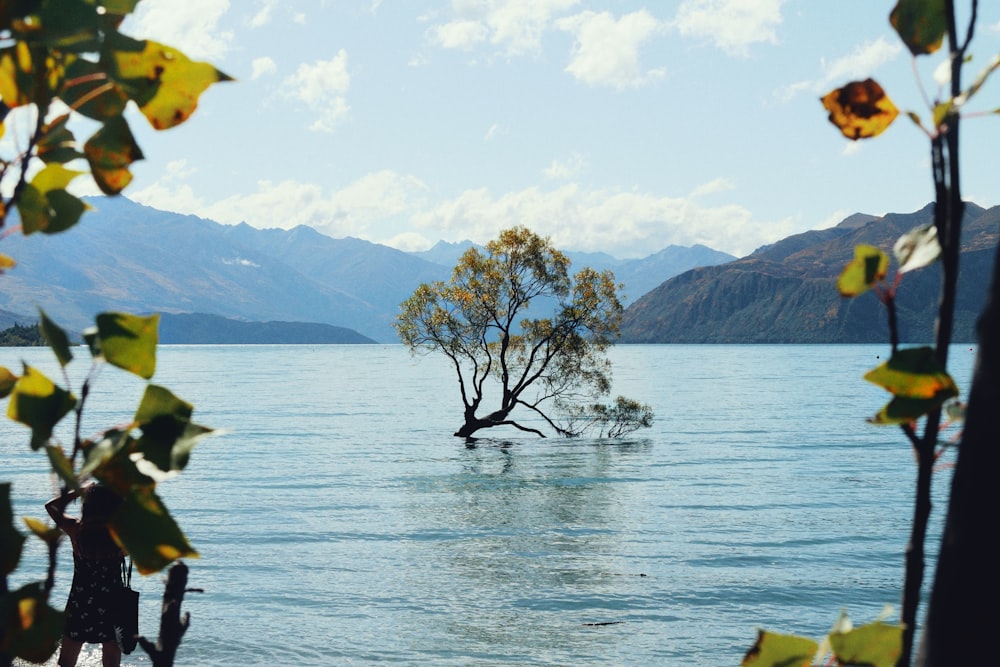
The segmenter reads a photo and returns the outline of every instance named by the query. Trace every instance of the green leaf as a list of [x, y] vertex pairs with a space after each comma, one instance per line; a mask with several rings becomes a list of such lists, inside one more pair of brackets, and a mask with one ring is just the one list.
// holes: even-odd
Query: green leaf
[[125, 119], [120, 115], [107, 120], [102, 128], [86, 142], [84, 149], [94, 180], [102, 191], [108, 195], [119, 194], [133, 179], [128, 167], [134, 162], [144, 158]]
[[155, 372], [159, 315], [139, 316], [123, 313], [103, 313], [96, 316], [96, 321], [101, 354], [109, 363], [148, 380]]
[[874, 416], [867, 420], [870, 424], [879, 425], [895, 425], [911, 423], [942, 405], [943, 401], [934, 399], [916, 399], [896, 396], [892, 399]]
[[741, 663], [742, 667], [809, 667], [820, 645], [812, 639], [798, 636], [778, 634], [760, 630], [756, 644], [747, 652]]
[[56, 424], [76, 406], [76, 399], [73, 394], [57, 386], [42, 373], [30, 366], [25, 366], [24, 374], [19, 378], [10, 396], [8, 407], [8, 416], [13, 420], [26, 425], [32, 429], [31, 446], [36, 450], [44, 446], [49, 439]]
[[914, 56], [929, 54], [938, 50], [941, 46], [947, 30], [947, 20], [944, 0], [900, 0], [890, 14], [890, 23]]
[[2, 482], [0, 486], [0, 576], [5, 577], [16, 569], [20, 560], [23, 544], [26, 538], [13, 526], [13, 510], [10, 500], [11, 482]]
[[845, 266], [838, 279], [837, 286], [842, 297], [856, 297], [868, 290], [878, 281], [885, 277], [890, 259], [886, 253], [875, 247], [859, 243], [855, 248], [855, 255], [853, 260]]
[[870, 667], [894, 667], [902, 651], [903, 626], [875, 622], [857, 628], [845, 633], [831, 633], [830, 640], [834, 653], [841, 664], [848, 665], [864, 665]]
[[15, 591], [0, 597], [0, 652], [37, 664], [45, 663], [54, 653], [58, 646], [64, 628], [64, 613], [56, 610], [48, 605], [47, 596], [42, 582], [33, 582]]
[[71, 170], [54, 162], [42, 169], [23, 190], [17, 205], [25, 236], [35, 232], [56, 233], [67, 230], [77, 223], [83, 212], [91, 208], [81, 200], [68, 193], [65, 189], [73, 179], [86, 172]]
[[887, 361], [864, 375], [864, 379], [882, 387], [897, 397], [916, 399], [933, 399], [942, 402], [947, 399], [958, 395], [958, 390], [952, 378], [936, 359], [933, 348], [928, 347], [920, 347], [899, 350]]
[[937, 235], [937, 227], [933, 224], [926, 224], [918, 227], [900, 237], [894, 245], [893, 252], [899, 265], [898, 272], [901, 274], [927, 266], [939, 259], [941, 250]]
[[149, 574], [160, 571], [178, 558], [198, 557], [198, 553], [191, 547], [186, 538], [159, 498], [151, 488], [135, 487], [125, 496], [123, 504], [112, 517], [109, 527], [115, 538], [127, 551], [142, 574]]
[[66, 455], [62, 447], [58, 445], [47, 445], [45, 449], [49, 459], [52, 470], [56, 473], [66, 486], [75, 489], [79, 489], [79, 484], [74, 471], [72, 463]]
[[165, 388], [149, 384], [134, 418], [143, 433], [137, 444], [137, 451], [143, 454], [143, 458], [153, 463], [163, 472], [179, 471], [186, 467], [193, 447], [203, 438], [212, 433], [211, 429], [191, 423], [190, 419], [193, 412], [193, 406], [177, 397]]
[[67, 125], [70, 115], [64, 114], [43, 127], [40, 138], [37, 144], [37, 155], [45, 163], [57, 163], [62, 164], [84, 156], [77, 149], [74, 135], [68, 130]]
[[170, 128], [182, 123], [193, 113], [197, 106], [199, 96], [212, 84], [233, 79], [207, 63], [193, 61], [176, 49], [153, 41], [139, 41], [117, 34], [110, 47], [110, 57], [115, 77], [129, 96], [139, 105], [142, 112], [153, 127], [159, 130]]
[[62, 367], [66, 367], [73, 359], [68, 337], [64, 330], [52, 321], [43, 310], [39, 309], [40, 315], [39, 327], [43, 336], [51, 349], [52, 349]]
[[83, 58], [75, 58], [68, 64], [60, 95], [64, 103], [74, 110], [85, 116], [102, 122], [108, 119], [120, 116], [124, 113], [128, 102], [128, 97], [119, 84], [110, 78], [104, 67]]

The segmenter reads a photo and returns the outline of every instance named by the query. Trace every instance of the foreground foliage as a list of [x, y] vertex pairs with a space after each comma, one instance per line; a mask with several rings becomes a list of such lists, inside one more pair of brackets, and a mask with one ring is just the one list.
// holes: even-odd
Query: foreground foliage
[[[613, 407], [591, 402], [610, 393], [612, 368], [604, 353], [617, 337], [623, 311], [613, 274], [585, 268], [571, 278], [568, 272], [570, 261], [547, 240], [520, 226], [504, 231], [486, 246], [484, 253], [473, 247], [463, 254], [448, 282], [423, 283], [402, 306], [396, 325], [402, 341], [412, 350], [439, 351], [448, 358], [457, 374], [463, 406], [464, 422], [454, 435], [468, 438], [482, 429], [506, 425], [543, 436], [542, 430], [511, 419], [511, 413], [518, 407], [546, 422], [559, 435], [574, 436], [595, 428], [608, 435], [618, 436], [652, 424], [650, 407], [620, 397]], [[493, 396], [497, 402], [484, 404], [491, 388], [490, 380], [499, 385]], [[536, 316], [542, 310], [551, 310], [548, 317]], [[483, 416], [486, 405], [495, 408]]]
[[[900, 622], [892, 632], [878, 624], [870, 626], [863, 653], [838, 649], [832, 641], [832, 665], [911, 665], [918, 622], [917, 613], [924, 576], [926, 533], [931, 510], [932, 474], [942, 452], [954, 443], [941, 438], [948, 423], [964, 421], [938, 567], [918, 658], [921, 666], [990, 664], [995, 661], [993, 648], [985, 638], [996, 628], [995, 612], [967, 613], [969, 603], [979, 597], [987, 609], [1000, 591], [1000, 577], [991, 554], [995, 506], [1000, 502], [994, 478], [1000, 459], [997, 454], [1000, 430], [994, 411], [1000, 402], [1000, 254], [995, 257], [991, 289], [978, 323], [979, 349], [967, 406], [957, 402], [958, 388], [947, 371], [948, 353], [952, 340], [964, 202], [961, 197], [959, 159], [959, 125], [969, 103], [1000, 64], [1000, 56], [993, 58], [969, 88], [962, 88], [961, 76], [976, 25], [978, 1], [972, 0], [969, 22], [963, 37], [959, 35], [953, 0], [898, 0], [888, 19], [914, 57], [935, 53], [947, 38], [951, 49], [945, 64], [947, 95], [931, 102], [929, 126], [914, 111], [906, 114], [930, 139], [932, 174], [936, 197], [933, 224], [915, 229], [899, 239], [892, 250], [896, 260], [895, 278], [888, 280], [891, 257], [878, 247], [859, 246], [837, 282], [840, 294], [850, 298], [874, 289], [887, 311], [892, 357], [864, 377], [887, 390], [893, 398], [868, 421], [874, 424], [899, 426], [913, 450], [917, 464], [915, 504], [906, 558]], [[900, 347], [895, 303], [905, 273], [936, 263], [941, 269], [942, 283], [934, 345], [908, 348]], [[851, 140], [873, 137], [886, 130], [899, 113], [879, 83], [870, 79], [849, 84], [821, 98], [831, 121]], [[742, 664], [758, 667], [815, 664], [826, 657], [822, 651], [811, 651], [810, 639], [762, 633]]]
[[[166, 129], [184, 122], [195, 111], [200, 95], [213, 83], [230, 79], [211, 65], [189, 60], [183, 53], [155, 41], [134, 39], [118, 31], [125, 17], [133, 12], [140, 0], [19, 0], [0, 3], [0, 205], [0, 239], [14, 232], [52, 234], [72, 229], [89, 206], [68, 191], [73, 180], [88, 173], [104, 194], [117, 195], [131, 182], [130, 165], [143, 157], [125, 117], [126, 108], [134, 104], [154, 129]], [[41, 312], [40, 330], [64, 372], [62, 386], [28, 364], [19, 369], [0, 368], [0, 398], [7, 398], [7, 416], [30, 430], [29, 447], [43, 456], [65, 490], [79, 488], [83, 479], [96, 478], [125, 499], [109, 522], [113, 536], [143, 573], [158, 572], [178, 559], [197, 555], [155, 491], [158, 482], [184, 469], [195, 443], [213, 431], [191, 421], [193, 407], [163, 387], [150, 383], [131, 419], [88, 437], [81, 433], [82, 416], [92, 386], [101, 368], [109, 364], [148, 381], [155, 375], [158, 318], [116, 313], [101, 313], [84, 337], [92, 363], [78, 394], [70, 387], [66, 368], [75, 358], [66, 332]], [[45, 542], [49, 556], [46, 578], [10, 591], [8, 579], [20, 563], [26, 537], [14, 526], [10, 483], [1, 483], [0, 496], [0, 665], [10, 665], [16, 657], [41, 664], [53, 654], [62, 635], [64, 616], [50, 605], [61, 532], [36, 519], [23, 520], [30, 532]], [[172, 646], [155, 647], [154, 664], [171, 664], [181, 636], [175, 635]], [[99, 126], [81, 145], [74, 136], [77, 126]], [[16, 259], [0, 253], [0, 273], [15, 269]], [[21, 224], [7, 228], [8, 212], [16, 208]], [[71, 421], [68, 440], [56, 436], [64, 420]]]

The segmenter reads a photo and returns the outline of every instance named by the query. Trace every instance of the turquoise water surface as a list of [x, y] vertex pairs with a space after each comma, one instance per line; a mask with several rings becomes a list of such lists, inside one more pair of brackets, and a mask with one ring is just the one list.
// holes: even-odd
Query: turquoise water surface
[[[863, 421], [885, 402], [886, 394], [860, 377], [888, 353], [884, 346], [620, 346], [613, 350], [615, 391], [651, 404], [657, 416], [654, 427], [621, 440], [539, 438], [514, 430], [490, 432], [473, 446], [451, 436], [461, 419], [455, 374], [438, 357], [412, 358], [402, 346], [169, 346], [161, 348], [156, 380], [196, 406], [195, 421], [228, 431], [197, 446], [187, 471], [158, 489], [202, 558], [190, 560], [190, 585], [205, 590], [185, 600], [192, 619], [177, 665], [736, 665], [755, 640], [757, 627], [822, 637], [843, 608], [858, 622], [873, 620], [885, 604], [898, 604], [915, 473], [911, 452], [898, 429], [873, 427]], [[4, 420], [0, 425], [2, 479], [13, 479], [16, 513], [42, 517], [42, 503], [56, 491], [42, 454], [30, 451], [26, 428]], [[114, 368], [105, 368], [89, 401], [84, 434], [128, 421], [143, 385]], [[46, 349], [0, 349], [0, 364], [18, 369], [24, 359], [57, 379], [61, 375]], [[143, 632], [155, 637], [162, 577], [141, 577]], [[42, 552], [34, 540], [11, 585], [44, 576]], [[973, 361], [973, 350], [955, 346], [953, 371], [964, 390]], [[54, 603], [61, 608], [71, 578], [69, 551], [63, 549]], [[937, 477], [934, 536], [940, 528], [950, 474]], [[138, 653], [124, 664], [150, 664]], [[80, 664], [100, 664], [92, 652]]]

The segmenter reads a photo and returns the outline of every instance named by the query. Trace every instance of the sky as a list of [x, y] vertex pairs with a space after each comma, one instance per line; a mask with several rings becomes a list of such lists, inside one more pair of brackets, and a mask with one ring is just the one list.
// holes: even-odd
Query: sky
[[[565, 250], [607, 252], [621, 259], [644, 257], [670, 245], [700, 244], [739, 256], [795, 233], [832, 226], [853, 213], [913, 212], [933, 200], [928, 137], [903, 114], [882, 136], [862, 142], [847, 141], [830, 122], [818, 98], [849, 81], [875, 77], [901, 110], [929, 118], [928, 101], [940, 96], [934, 72], [945, 56], [922, 57], [916, 64], [888, 22], [892, 0], [204, 0], [143, 0], [121, 30], [176, 47], [194, 59], [208, 61], [237, 80], [208, 89], [191, 121], [158, 133], [134, 113], [131, 122], [147, 160], [135, 164], [128, 198], [159, 209], [262, 228], [310, 226], [331, 237], [357, 237], [408, 251], [425, 250], [440, 240], [486, 242], [504, 228], [524, 224]], [[1000, 117], [982, 114], [962, 124], [964, 197], [986, 207], [1000, 203], [995, 164], [1000, 140]], [[966, 82], [1000, 51], [1000, 2], [982, 1]], [[990, 80], [966, 108], [971, 112], [1000, 107], [1000, 83]]]

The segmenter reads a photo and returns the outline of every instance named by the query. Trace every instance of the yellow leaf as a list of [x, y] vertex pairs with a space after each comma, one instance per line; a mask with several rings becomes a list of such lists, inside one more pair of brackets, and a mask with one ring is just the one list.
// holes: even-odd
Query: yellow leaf
[[883, 132], [896, 119], [899, 111], [878, 83], [872, 79], [849, 83], [843, 87], [832, 91], [820, 99], [829, 113], [829, 120], [840, 129], [847, 138], [854, 140], [873, 137]]
[[166, 129], [184, 122], [196, 109], [199, 95], [215, 82], [233, 80], [208, 63], [193, 61], [176, 49], [151, 41], [144, 41], [141, 50], [122, 50], [114, 52], [118, 75], [131, 86], [152, 94], [140, 104], [140, 109], [155, 129]]
[[16, 261], [12, 258], [4, 254], [0, 253], [0, 271], [10, 270], [16, 266]]

